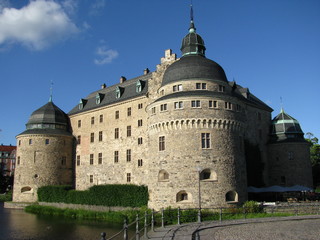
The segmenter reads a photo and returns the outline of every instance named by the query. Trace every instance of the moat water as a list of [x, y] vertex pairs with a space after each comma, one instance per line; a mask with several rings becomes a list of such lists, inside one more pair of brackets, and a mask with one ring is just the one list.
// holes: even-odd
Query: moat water
[[19, 209], [6, 209], [3, 207], [3, 203], [0, 203], [0, 240], [101, 240], [100, 233], [105, 231], [109, 237], [121, 230], [122, 226], [116, 225], [112, 225], [102, 222], [67, 219], [65, 218], [56, 218], [44, 216], [39, 216], [27, 213]]

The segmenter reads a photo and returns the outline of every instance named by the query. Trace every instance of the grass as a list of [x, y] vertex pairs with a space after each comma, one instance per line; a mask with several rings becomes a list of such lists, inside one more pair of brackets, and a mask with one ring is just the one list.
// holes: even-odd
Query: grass
[[0, 194], [0, 202], [3, 202], [12, 201], [12, 191], [9, 192], [5, 194]]

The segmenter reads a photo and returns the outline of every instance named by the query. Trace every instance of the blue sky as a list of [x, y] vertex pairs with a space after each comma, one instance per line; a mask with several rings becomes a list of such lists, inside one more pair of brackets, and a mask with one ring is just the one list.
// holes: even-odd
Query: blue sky
[[[146, 67], [153, 71], [163, 55], [165, 50], [170, 48], [180, 57], [180, 44], [189, 27], [189, 0], [33, 0], [0, 0], [0, 101], [1, 105], [0, 124], [0, 144], [16, 144], [15, 136], [23, 131], [31, 113], [49, 100], [51, 80], [53, 84], [53, 102], [66, 112], [70, 111], [80, 100], [91, 92], [99, 89], [101, 84], [105, 83], [109, 86], [119, 82], [120, 76], [125, 76], [129, 79], [141, 75]], [[289, 114], [299, 120], [304, 132], [311, 132], [320, 139], [319, 121], [320, 117], [319, 97], [320, 81], [320, 0], [193, 0], [195, 22], [197, 31], [203, 38], [207, 47], [206, 56], [217, 62], [224, 68], [229, 81], [235, 80], [239, 84], [250, 89], [250, 91], [274, 109], [273, 117], [279, 113], [282, 99], [284, 110]]]

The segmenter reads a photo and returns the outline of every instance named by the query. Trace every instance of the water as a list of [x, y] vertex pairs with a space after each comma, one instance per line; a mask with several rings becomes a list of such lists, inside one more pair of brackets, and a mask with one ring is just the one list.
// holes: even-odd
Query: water
[[3, 203], [0, 203], [0, 240], [96, 240], [100, 240], [100, 236], [101, 232], [106, 232], [108, 237], [120, 231], [122, 226], [116, 225], [112, 225], [101, 222], [68, 219], [64, 218], [55, 218], [44, 216], [39, 216], [27, 213], [19, 209], [3, 209]]

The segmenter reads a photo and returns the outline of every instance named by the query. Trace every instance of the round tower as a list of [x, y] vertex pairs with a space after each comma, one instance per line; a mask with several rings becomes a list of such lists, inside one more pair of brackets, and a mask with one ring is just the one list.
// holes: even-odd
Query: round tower
[[202, 37], [196, 31], [192, 18], [189, 32], [183, 39], [181, 48], [182, 57], [170, 65], [163, 74], [162, 84], [158, 91], [158, 97], [147, 108], [149, 119], [149, 137], [150, 143], [149, 147], [150, 157], [149, 207], [158, 208], [170, 206], [183, 208], [192, 207], [211, 207], [226, 206], [243, 202], [247, 199], [246, 169], [243, 145], [244, 106], [240, 96], [235, 93], [233, 87], [229, 85], [223, 68], [215, 62], [205, 57], [205, 46]]
[[72, 184], [72, 157], [73, 135], [72, 137], [68, 116], [52, 102], [50, 97], [49, 102], [31, 114], [30, 118], [26, 125], [26, 130], [17, 136], [17, 155], [13, 193], [13, 202], [33, 202], [37, 201], [37, 189], [42, 186], [51, 185], [61, 185]]
[[300, 185], [311, 188], [313, 187], [312, 178], [312, 171], [310, 157], [310, 147], [308, 142], [304, 138], [304, 134], [298, 121], [286, 113], [281, 108], [281, 111], [272, 121], [270, 141], [268, 145], [269, 157], [268, 165], [269, 171], [269, 185], [276, 185], [289, 186]]

